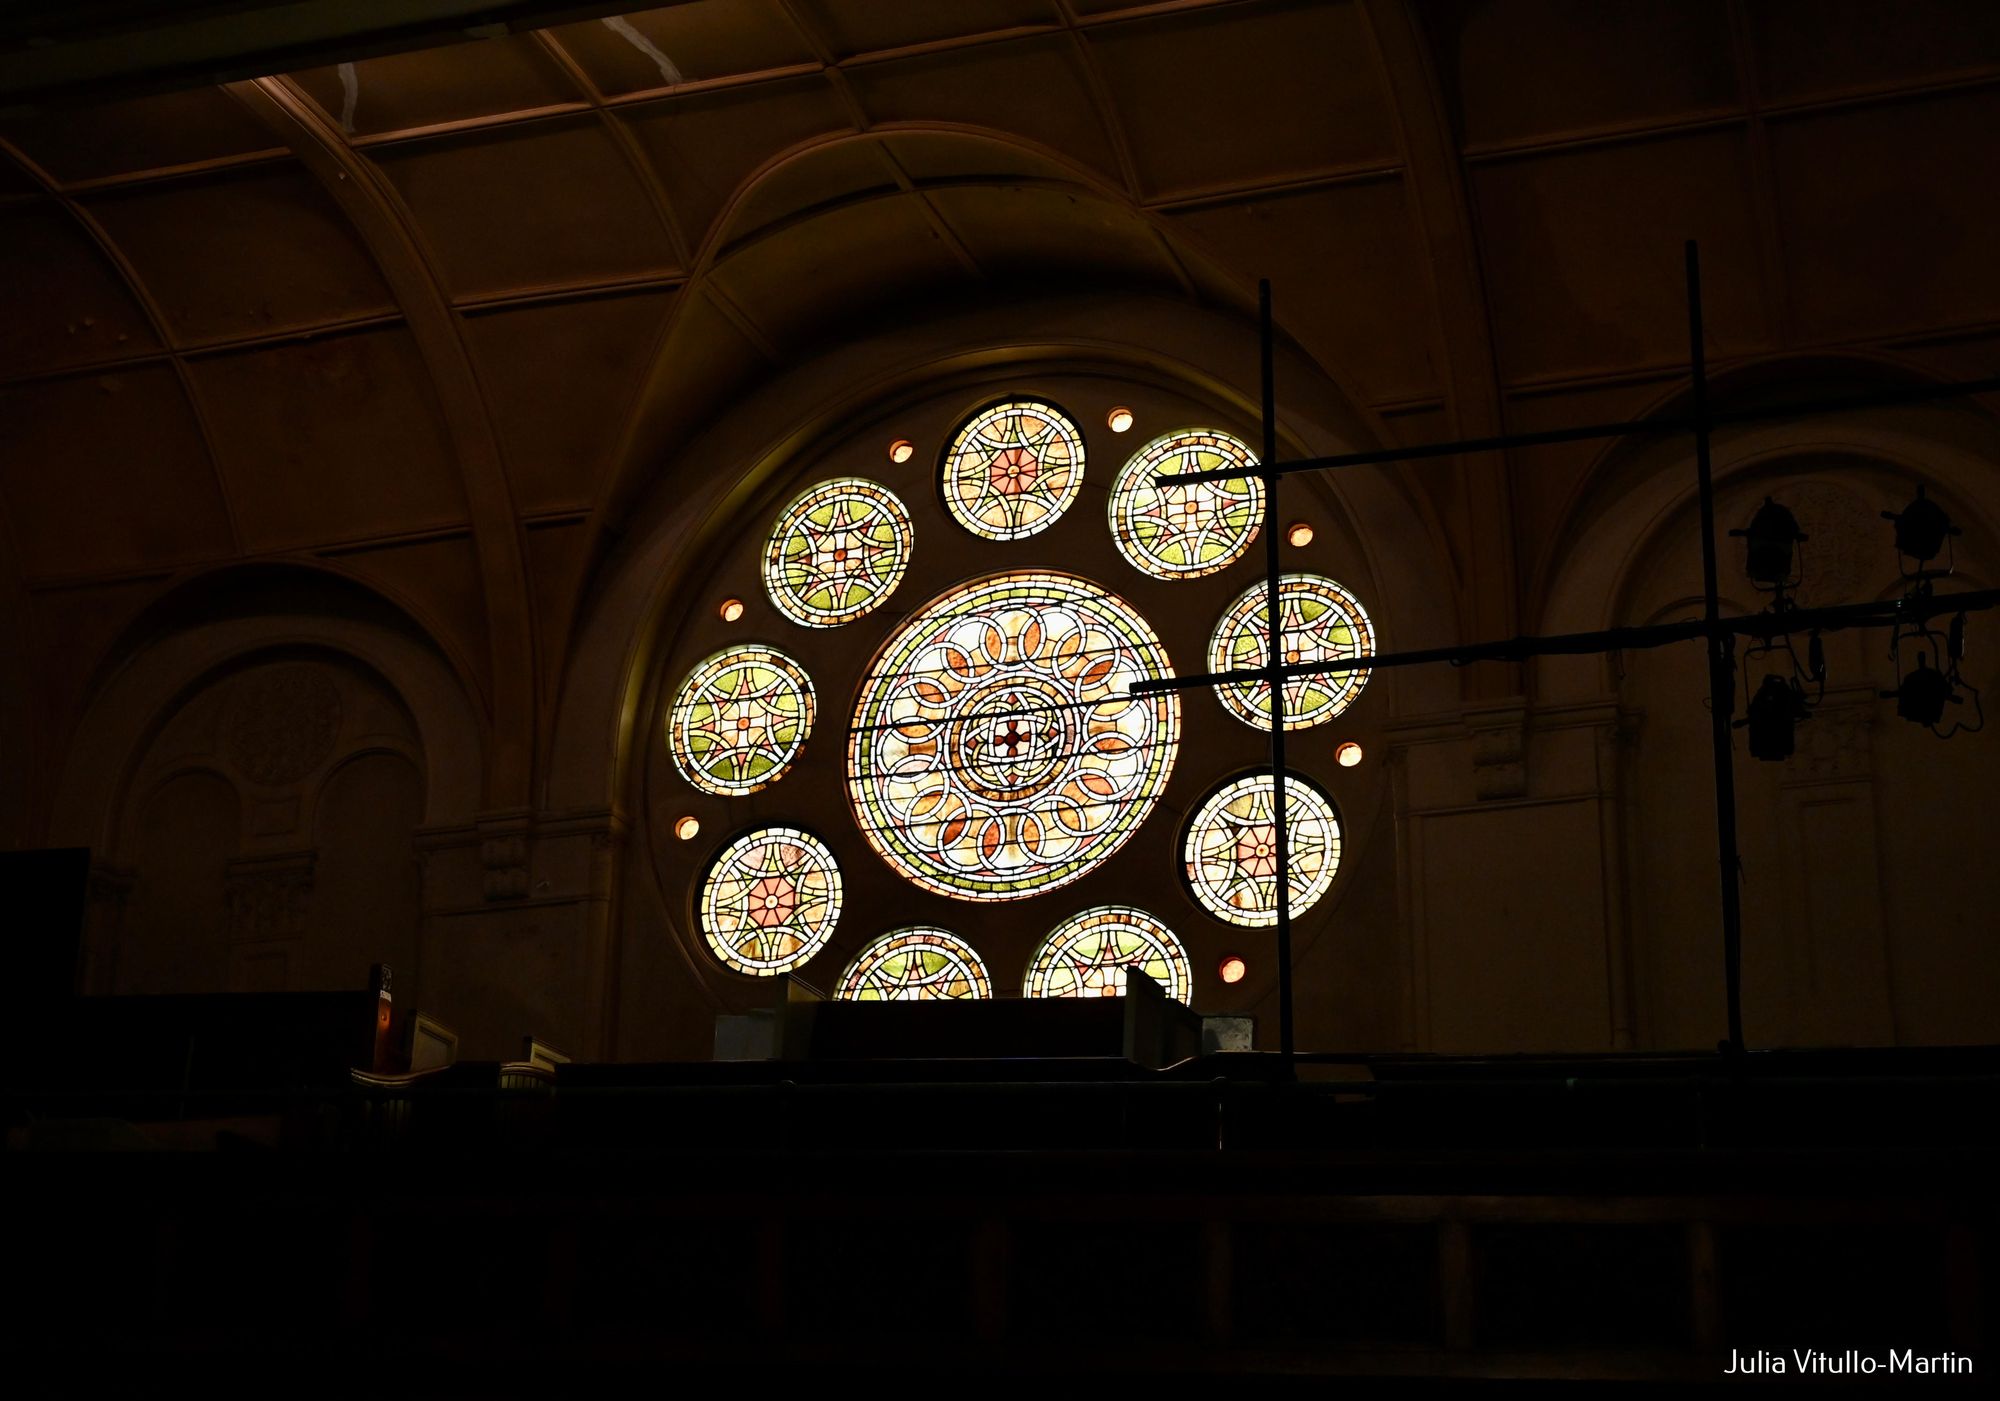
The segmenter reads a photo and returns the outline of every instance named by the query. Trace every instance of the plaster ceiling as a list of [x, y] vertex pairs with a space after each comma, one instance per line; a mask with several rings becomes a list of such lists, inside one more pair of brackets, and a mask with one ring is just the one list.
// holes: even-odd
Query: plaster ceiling
[[[1167, 0], [701, 0], [241, 81], [16, 114], [0, 121], [1, 497], [14, 573], [60, 625], [69, 599], [241, 558], [314, 553], [393, 582], [436, 626], [477, 628], [510, 578], [549, 639], [636, 464], [653, 471], [732, 394], [929, 303], [1013, 296], [1027, 282], [1120, 287], [1239, 307], [1260, 275], [1275, 280], [1281, 325], [1394, 438], [1586, 416], [1656, 397], [1686, 352], [1678, 280], [1682, 238], [1701, 238], [1720, 367], [1779, 354], [1944, 345], [1982, 356], [2000, 312], [1991, 134], [2000, 130], [2000, 7], [1933, 0], [1507, 0]], [[1584, 460], [1558, 454], [1498, 463], [1493, 488], [1517, 518], [1502, 594], [1531, 576]], [[1441, 516], [1467, 537], [1481, 497], [1462, 480], [1428, 477]]]

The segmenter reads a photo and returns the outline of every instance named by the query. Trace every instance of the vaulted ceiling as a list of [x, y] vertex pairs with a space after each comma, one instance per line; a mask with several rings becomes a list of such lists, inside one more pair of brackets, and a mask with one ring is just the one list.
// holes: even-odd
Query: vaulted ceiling
[[[0, 495], [7, 559], [55, 705], [78, 696], [111, 635], [176, 578], [238, 559], [299, 558], [367, 580], [420, 616], [482, 688], [503, 729], [557, 669], [580, 589], [621, 508], [733, 394], [921, 307], [1012, 296], [1026, 283], [1121, 288], [1240, 308], [1258, 276], [1274, 280], [1282, 326], [1392, 438], [1418, 439], [1637, 413], [1672, 389], [1685, 358], [1680, 243], [1702, 241], [1712, 353], [1721, 365], [1843, 351], [1991, 373], [2000, 314], [1993, 134], [2000, 131], [2000, 8], [1972, 0], [1331, 0], [700, 0], [219, 84], [24, 109], [0, 119]], [[1516, 623], [1593, 459], [1589, 446], [1438, 465], [1419, 475], [1466, 566], [1469, 629]]]

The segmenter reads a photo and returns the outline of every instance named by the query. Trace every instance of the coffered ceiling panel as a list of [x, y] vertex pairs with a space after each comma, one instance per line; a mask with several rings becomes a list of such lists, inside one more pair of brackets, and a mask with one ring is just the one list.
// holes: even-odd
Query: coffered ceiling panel
[[1060, 34], [1006, 41], [923, 56], [869, 64], [852, 69], [846, 76], [871, 120], [878, 122], [951, 122], [1014, 132], [1116, 177], [1120, 168], [1092, 97], [1087, 74], [1071, 41]]
[[1711, 352], [1751, 349], [1772, 343], [1743, 131], [1731, 128], [1478, 163], [1469, 172], [1501, 374], [1510, 380], [1686, 362], [1683, 242], [1688, 236], [1700, 240]]
[[142, 353], [159, 345], [141, 306], [133, 298], [124, 279], [74, 217], [53, 199], [39, 199], [0, 210], [0, 345], [0, 375], [14, 375]]
[[1399, 157], [1373, 43], [1354, 3], [1267, 3], [1207, 12], [1177, 13], [1089, 30], [1090, 40], [1133, 152], [1143, 194], [1152, 197], [1245, 186], [1340, 167], [1393, 162]]
[[615, 95], [750, 74], [814, 62], [813, 51], [786, 16], [779, 0], [700, 0], [694, 3], [636, 12], [625, 16], [561, 26], [549, 31], [580, 66], [600, 93]]
[[1748, 9], [1759, 52], [1762, 83], [1768, 96], [1795, 99], [1855, 88], [1873, 88], [1896, 82], [1923, 81], [2000, 66], [2000, 6], [1985, 0], [1837, 0], [1752, 0]]
[[1171, 218], [1244, 280], [1272, 279], [1275, 312], [1283, 327], [1315, 353], [1327, 357], [1335, 372], [1371, 402], [1398, 401], [1437, 393], [1439, 385], [1430, 354], [1436, 314], [1419, 249], [1412, 235], [1401, 181], [1384, 179], [1173, 213]]
[[738, 187], [771, 158], [812, 137], [853, 130], [853, 124], [823, 77], [807, 76], [744, 88], [689, 94], [619, 108], [618, 119], [627, 122], [665, 185], [671, 210], [691, 250], [699, 249], [710, 234], [713, 222]]
[[412, 339], [402, 328], [386, 328], [197, 359], [189, 365], [209, 417], [222, 476], [244, 545], [252, 551], [292, 548], [459, 524], [466, 510], [454, 460], [431, 390], [429, 375]]
[[396, 185], [441, 264], [450, 290], [458, 296], [673, 272], [679, 264], [657, 211], [639, 177], [595, 115], [530, 122], [476, 135], [411, 141], [370, 151]]
[[1995, 258], [1995, 229], [2000, 227], [2000, 186], [1991, 175], [2000, 131], [2000, 89], [1986, 89], [1831, 113], [1802, 114], [1772, 124], [1770, 140], [1790, 291], [1801, 333], [1812, 338], [1839, 338], [1969, 322], [2000, 316], [2000, 265]]
[[14, 144], [58, 182], [66, 184], [274, 150], [281, 146], [273, 133], [220, 88], [202, 88], [87, 106], [64, 106], [0, 119], [0, 138]]
[[795, 0], [811, 27], [828, 40], [836, 57], [898, 48], [929, 41], [1024, 27], [1053, 25], [1058, 19], [1056, 0], [955, 0], [941, 4], [934, 0], [872, 0], [861, 6], [834, 0]]
[[197, 422], [172, 368], [155, 364], [0, 389], [0, 422], [5, 422], [6, 450], [0, 452], [0, 495], [12, 520], [23, 572], [32, 578], [138, 569], [227, 556], [233, 548], [228, 521]]
[[1480, 146], [1573, 134], [1610, 126], [1662, 121], [1733, 107], [1737, 100], [1736, 59], [1725, 0], [1513, 0], [1497, 5], [1478, 0], [1445, 0], [1419, 8], [1432, 40], [1440, 85], [1465, 145]]
[[291, 77], [336, 124], [349, 133], [363, 135], [414, 128], [580, 101], [584, 96], [535, 37], [521, 34], [437, 49], [427, 49], [303, 71]]
[[341, 211], [314, 178], [295, 162], [285, 161], [201, 176], [159, 181], [91, 196], [85, 203], [155, 299], [173, 335], [182, 342], [246, 335], [392, 312], [394, 303], [373, 259]]
[[466, 318], [464, 332], [473, 350], [484, 397], [499, 432], [516, 509], [524, 513], [588, 507], [674, 295], [670, 292], [498, 309]]

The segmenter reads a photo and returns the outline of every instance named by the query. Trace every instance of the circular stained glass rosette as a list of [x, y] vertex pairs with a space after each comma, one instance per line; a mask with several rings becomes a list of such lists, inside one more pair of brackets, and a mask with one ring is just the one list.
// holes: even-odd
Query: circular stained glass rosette
[[866, 946], [850, 964], [839, 980], [837, 997], [847, 1000], [915, 1000], [985, 998], [992, 996], [990, 977], [978, 953], [957, 936], [937, 927], [918, 926], [891, 931]]
[[1108, 506], [1114, 543], [1125, 559], [1143, 573], [1168, 580], [1197, 578], [1220, 571], [1239, 559], [1257, 538], [1265, 505], [1262, 479], [1250, 476], [1167, 486], [1156, 485], [1154, 478], [1163, 474], [1191, 473], [1229, 467], [1257, 468], [1257, 460], [1245, 443], [1227, 434], [1203, 430], [1164, 435], [1143, 447], [1124, 465], [1114, 483]]
[[766, 544], [763, 581], [774, 604], [788, 619], [808, 627], [834, 627], [860, 618], [884, 602], [901, 581], [910, 561], [913, 533], [909, 513], [900, 499], [881, 485], [856, 477], [822, 481], [795, 499], [783, 510]]
[[[1312, 663], [1342, 660], [1374, 651], [1372, 628], [1364, 610], [1351, 592], [1330, 578], [1314, 574], [1289, 574], [1281, 577], [1279, 601], [1284, 657], [1287, 663]], [[1221, 671], [1264, 667], [1268, 662], [1269, 640], [1267, 588], [1262, 582], [1245, 591], [1227, 608], [1212, 634], [1208, 652], [1209, 670]], [[1351, 671], [1292, 677], [1285, 682], [1285, 726], [1288, 731], [1311, 727], [1338, 716], [1349, 707], [1365, 685], [1367, 671]], [[1217, 685], [1215, 693], [1227, 711], [1242, 722], [1267, 731], [1270, 727], [1270, 694], [1268, 682]]]
[[942, 465], [941, 489], [947, 509], [956, 521], [979, 536], [1004, 541], [1026, 538], [1048, 528], [1074, 503], [1080, 491], [1085, 463], [1085, 448], [1080, 432], [1062, 411], [1044, 402], [1022, 400], [993, 405], [972, 417], [954, 434]]
[[1024, 985], [1025, 997], [1117, 996], [1125, 993], [1127, 969], [1135, 967], [1157, 982], [1172, 999], [1186, 1003], [1192, 990], [1189, 960], [1178, 938], [1156, 917], [1134, 907], [1113, 905], [1089, 909], [1069, 918], [1052, 931], [1032, 959]]
[[[1264, 927], [1276, 924], [1277, 886], [1276, 823], [1270, 774], [1246, 775], [1221, 787], [1201, 803], [1187, 829], [1184, 841], [1184, 870], [1193, 895], [1203, 907], [1218, 918], [1241, 926]], [[1290, 774], [1286, 780], [1290, 910], [1295, 917], [1312, 907], [1330, 888], [1341, 854], [1341, 829], [1332, 802], [1314, 784]]]
[[730, 647], [705, 659], [685, 678], [668, 712], [667, 725], [670, 752], [680, 773], [697, 789], [720, 796], [746, 796], [778, 780], [792, 764], [810, 733], [815, 715], [814, 689], [808, 676], [795, 660], [769, 647], [752, 644]]
[[1159, 636], [1128, 604], [1088, 580], [1052, 571], [1002, 574], [948, 591], [911, 617], [883, 646], [863, 683], [850, 737], [848, 784], [857, 821], [868, 841], [896, 871], [925, 889], [970, 900], [1005, 900], [1035, 895], [1075, 880], [1113, 854], [1148, 816], [1168, 778], [1178, 747], [1181, 705], [1173, 693], [1131, 697], [1126, 690], [1136, 680], [1173, 675]]
[[740, 973], [770, 977], [805, 964], [828, 941], [839, 918], [843, 884], [833, 854], [820, 840], [798, 829], [771, 825], [745, 833], [728, 844], [713, 860], [701, 885], [698, 922], [709, 949], [724, 964]]

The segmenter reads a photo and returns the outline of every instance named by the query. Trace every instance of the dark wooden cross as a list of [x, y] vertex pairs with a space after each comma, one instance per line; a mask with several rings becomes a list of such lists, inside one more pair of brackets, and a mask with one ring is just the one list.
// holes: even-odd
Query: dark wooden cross
[[[1603, 653], [1703, 639], [1707, 644], [1720, 883], [1720, 912], [1727, 1012], [1726, 1052], [1744, 1050], [1740, 982], [1742, 930], [1732, 730], [1735, 647], [1738, 636], [1768, 640], [1795, 632], [1860, 627], [1899, 627], [2000, 604], [2000, 589], [1936, 595], [1924, 589], [1899, 600], [1808, 609], [1789, 607], [1741, 617], [1721, 616], [1711, 456], [1711, 432], [1722, 426], [1963, 397], [2000, 390], [2000, 377], [1720, 413], [1709, 411], [1698, 249], [1691, 239], [1685, 249], [1691, 388], [1687, 414], [1283, 461], [1278, 461], [1275, 413], [1274, 336], [1270, 282], [1259, 283], [1264, 530], [1266, 542], [1268, 652], [1264, 666], [1145, 680], [1130, 686], [1133, 696], [1261, 680], [1270, 689], [1270, 761], [1276, 841], [1276, 930], [1281, 1053], [1289, 1068], [1296, 1053], [1292, 969], [1289, 829], [1285, 783], [1284, 681], [1292, 678], [1424, 664], [1522, 660], [1541, 655]], [[1701, 534], [1704, 608], [1698, 621], [1549, 636], [1522, 636], [1459, 646], [1363, 655], [1332, 662], [1286, 663], [1280, 611], [1278, 483], [1287, 475], [1587, 440], [1690, 432], [1694, 440]], [[1241, 468], [1220, 468], [1158, 477], [1161, 487], [1244, 477]]]

